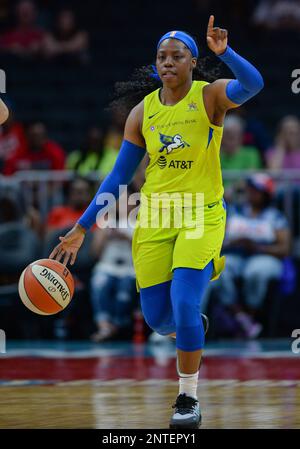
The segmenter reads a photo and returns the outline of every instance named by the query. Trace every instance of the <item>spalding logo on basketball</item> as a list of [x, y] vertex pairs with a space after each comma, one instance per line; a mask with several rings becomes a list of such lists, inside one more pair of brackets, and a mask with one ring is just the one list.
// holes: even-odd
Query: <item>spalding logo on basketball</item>
[[70, 302], [74, 293], [74, 281], [71, 273], [65, 266], [56, 260], [48, 259], [41, 259], [30, 264], [22, 273], [19, 280], [19, 294], [22, 301], [26, 307], [35, 313], [43, 315], [50, 315], [55, 314], [63, 310]]

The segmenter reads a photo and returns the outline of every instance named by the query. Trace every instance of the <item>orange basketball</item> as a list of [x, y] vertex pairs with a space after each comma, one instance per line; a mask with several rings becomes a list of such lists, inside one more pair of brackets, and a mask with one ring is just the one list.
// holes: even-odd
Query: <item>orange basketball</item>
[[74, 293], [74, 281], [71, 272], [62, 264], [56, 260], [48, 259], [42, 259], [34, 262], [27, 266], [20, 276], [18, 288], [20, 297], [25, 306], [33, 312], [42, 315], [50, 315], [55, 314], [63, 310], [70, 302]]

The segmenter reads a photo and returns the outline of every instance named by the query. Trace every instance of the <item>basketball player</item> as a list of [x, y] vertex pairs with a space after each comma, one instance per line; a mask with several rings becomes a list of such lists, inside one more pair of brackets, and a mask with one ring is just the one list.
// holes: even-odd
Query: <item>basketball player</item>
[[[186, 236], [191, 229], [191, 222], [184, 222], [181, 228], [160, 228], [142, 227], [138, 219], [133, 240], [133, 258], [144, 317], [151, 328], [161, 335], [176, 335], [177, 367], [179, 378], [179, 390], [170, 424], [170, 428], [197, 428], [201, 422], [200, 408], [196, 393], [199, 370], [204, 342], [204, 328], [200, 313], [201, 300], [210, 280], [218, 279], [226, 263], [220, 253], [224, 236], [226, 215], [219, 155], [224, 118], [227, 111], [240, 105], [258, 93], [263, 87], [263, 80], [256, 68], [235, 52], [227, 45], [228, 31], [214, 26], [214, 16], [210, 16], [207, 31], [207, 45], [230, 68], [236, 79], [219, 79], [211, 83], [199, 79], [198, 48], [194, 39], [187, 33], [180, 31], [167, 32], [157, 43], [156, 76], [160, 78], [160, 88], [153, 90], [153, 77], [148, 70], [144, 70], [145, 75], [138, 85], [121, 83], [125, 103], [132, 95], [137, 100], [139, 89], [144, 92], [144, 97], [130, 112], [126, 122], [123, 142], [114, 168], [102, 183], [95, 198], [75, 226], [63, 237], [50, 256], [66, 264], [69, 260], [73, 264], [86, 232], [93, 225], [102, 206], [96, 204], [97, 195], [108, 191], [118, 197], [119, 185], [128, 185], [147, 150], [150, 160], [146, 173], [146, 180], [141, 190], [143, 194], [139, 214], [146, 208], [151, 209], [151, 193], [204, 193], [204, 235], [199, 239], [190, 239]], [[193, 218], [196, 213], [193, 201]]]

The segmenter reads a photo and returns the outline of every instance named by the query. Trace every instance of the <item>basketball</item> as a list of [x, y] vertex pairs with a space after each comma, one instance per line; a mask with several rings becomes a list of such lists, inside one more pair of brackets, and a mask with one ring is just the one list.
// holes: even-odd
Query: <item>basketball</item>
[[74, 281], [71, 273], [65, 266], [56, 260], [46, 259], [43, 259], [33, 262], [25, 268], [20, 277], [18, 286], [20, 298], [25, 306], [33, 312], [42, 315], [52, 315], [61, 311], [67, 307], [73, 297], [74, 291]]

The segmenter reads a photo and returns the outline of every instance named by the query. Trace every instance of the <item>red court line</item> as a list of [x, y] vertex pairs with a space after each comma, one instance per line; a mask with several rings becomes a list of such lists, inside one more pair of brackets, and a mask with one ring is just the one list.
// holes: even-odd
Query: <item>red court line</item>
[[[107, 380], [124, 378], [140, 380], [151, 379], [177, 379], [175, 358], [160, 360], [159, 365], [152, 357], [121, 357], [103, 356], [97, 358], [93, 357], [84, 359], [68, 358], [56, 358], [18, 357], [0, 360], [0, 380], [20, 379], [29, 380], [33, 379], [70, 381], [75, 380]], [[204, 379], [237, 379], [242, 381], [251, 380], [300, 380], [300, 357], [290, 358], [259, 358], [209, 357], [204, 360], [199, 376]]]

